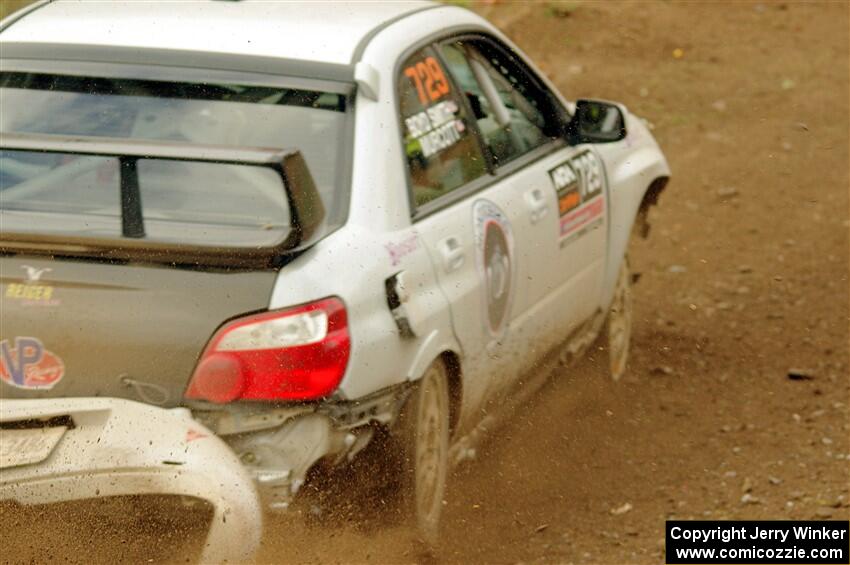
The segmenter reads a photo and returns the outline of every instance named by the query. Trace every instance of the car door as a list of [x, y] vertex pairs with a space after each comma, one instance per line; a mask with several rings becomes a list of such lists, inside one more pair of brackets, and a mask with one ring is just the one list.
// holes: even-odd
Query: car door
[[524, 334], [515, 327], [514, 320], [526, 307], [525, 296], [518, 288], [527, 270], [526, 235], [521, 223], [528, 218], [523, 203], [523, 194], [504, 183], [499, 183], [491, 173], [491, 164], [480, 143], [478, 131], [468, 105], [460, 98], [454, 81], [450, 79], [437, 52], [430, 46], [418, 50], [403, 60], [397, 77], [401, 128], [406, 158], [414, 225], [429, 253], [442, 290], [450, 304], [454, 330], [462, 349], [464, 374], [462, 428], [478, 419], [486, 408], [484, 403], [498, 387], [498, 375], [516, 372], [521, 362], [519, 354], [526, 345], [521, 340]]
[[[528, 370], [536, 359], [565, 338], [569, 331], [598, 308], [605, 244], [605, 194], [601, 189], [604, 178], [592, 148], [568, 146], [563, 137], [567, 118], [565, 111], [551, 91], [518, 56], [495, 39], [476, 35], [456, 36], [439, 44], [438, 50], [474, 117], [499, 190], [511, 200], [514, 231], [523, 242], [519, 250], [522, 279], [518, 283], [523, 310], [515, 312], [512, 322], [516, 342], [525, 348], [517, 353]], [[499, 389], [512, 385], [519, 372], [499, 374]]]

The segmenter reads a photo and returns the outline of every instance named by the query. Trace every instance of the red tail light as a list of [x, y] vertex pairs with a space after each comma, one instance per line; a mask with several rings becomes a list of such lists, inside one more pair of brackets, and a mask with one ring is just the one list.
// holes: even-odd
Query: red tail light
[[196, 368], [186, 392], [186, 398], [222, 403], [238, 400], [308, 400], [324, 397], [336, 389], [344, 374], [350, 354], [350, 341], [344, 304], [337, 298], [329, 298], [285, 310], [264, 313], [241, 318], [228, 323], [218, 330], [209, 343]]

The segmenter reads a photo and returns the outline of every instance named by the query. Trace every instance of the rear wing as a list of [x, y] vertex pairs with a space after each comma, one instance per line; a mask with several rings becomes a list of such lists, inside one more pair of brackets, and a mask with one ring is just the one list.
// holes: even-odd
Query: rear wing
[[[4, 133], [0, 138], [0, 149], [6, 150], [115, 157], [119, 162], [120, 181], [121, 238], [81, 237], [71, 235], [0, 231], [0, 253], [23, 253], [57, 256], [89, 257], [110, 260], [136, 260], [159, 263], [246, 267], [277, 266], [283, 254], [307, 248], [321, 238], [325, 217], [325, 210], [312, 176], [300, 151], [293, 149], [250, 148], [192, 144], [168, 141], [36, 134]], [[210, 163], [261, 167], [271, 169], [280, 177], [290, 211], [290, 228], [287, 236], [273, 245], [260, 247], [224, 246], [207, 246], [146, 240], [138, 176], [137, 163], [140, 159]]]

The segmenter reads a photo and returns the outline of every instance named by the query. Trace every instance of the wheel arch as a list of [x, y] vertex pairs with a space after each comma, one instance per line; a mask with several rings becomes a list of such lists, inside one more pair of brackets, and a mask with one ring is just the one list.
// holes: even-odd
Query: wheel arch
[[641, 149], [611, 173], [612, 185], [618, 188], [611, 190], [611, 212], [605, 281], [603, 288], [602, 304], [607, 307], [613, 296], [617, 274], [635, 228], [642, 237], [647, 237], [649, 233], [648, 213], [650, 208], [658, 203], [659, 197], [669, 182], [670, 172], [666, 162], [658, 147]]
[[645, 239], [649, 236], [650, 230], [650, 225], [648, 219], [649, 209], [657, 204], [660, 195], [666, 187], [670, 179], [669, 175], [660, 175], [653, 180], [645, 192], [638, 208], [636, 223], [636, 227], [640, 236]]
[[463, 387], [462, 380], [461, 349], [459, 344], [452, 333], [434, 330], [424, 338], [418, 352], [407, 373], [407, 381], [416, 382], [420, 380], [430, 365], [436, 360], [441, 360], [445, 365], [449, 380], [450, 404], [450, 421], [454, 432], [460, 420]]
[[453, 438], [460, 421], [461, 408], [463, 392], [462, 369], [459, 356], [455, 351], [447, 350], [441, 353], [440, 357], [445, 365], [447, 371], [449, 383], [450, 421], [450, 433]]

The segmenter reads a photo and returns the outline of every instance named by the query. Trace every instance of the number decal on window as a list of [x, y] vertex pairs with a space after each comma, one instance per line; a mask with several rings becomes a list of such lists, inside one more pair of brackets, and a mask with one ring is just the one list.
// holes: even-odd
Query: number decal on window
[[434, 87], [433, 92], [429, 87], [429, 94], [432, 101], [436, 101], [443, 96], [449, 93], [449, 84], [439, 64], [434, 57], [428, 56], [425, 61], [427, 67]]
[[425, 47], [409, 56], [401, 65], [396, 77], [402, 140], [415, 205], [419, 207], [440, 199], [450, 192], [486, 174], [486, 164], [477, 140], [467, 127], [468, 116], [451, 86], [449, 73], [431, 47]]
[[424, 106], [427, 100], [424, 92], [423, 87], [415, 66], [411, 66], [404, 69], [404, 73], [414, 84], [418, 93], [420, 101]]
[[404, 69], [404, 73], [415, 85], [421, 103], [424, 107], [435, 102], [450, 92], [449, 83], [438, 61], [432, 56], [428, 56], [423, 60], [409, 66]]

